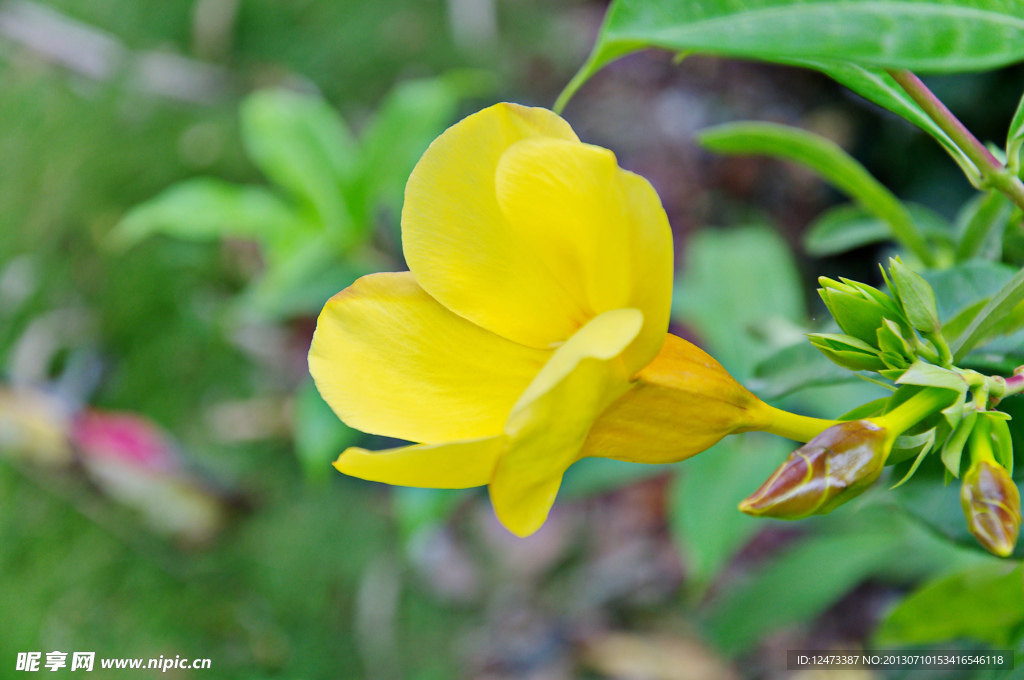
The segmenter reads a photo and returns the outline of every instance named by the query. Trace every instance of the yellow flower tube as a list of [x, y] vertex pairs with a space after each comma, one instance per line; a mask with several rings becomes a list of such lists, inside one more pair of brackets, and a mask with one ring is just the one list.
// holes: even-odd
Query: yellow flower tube
[[830, 424], [772, 409], [738, 384], [714, 359], [686, 341], [667, 334], [673, 274], [673, 238], [661, 203], [647, 180], [619, 168], [613, 152], [580, 142], [564, 119], [544, 109], [500, 103], [462, 120], [433, 142], [408, 180], [402, 217], [403, 247], [411, 272], [370, 274], [332, 298], [320, 315], [309, 355], [310, 371], [322, 396], [344, 422], [363, 431], [413, 441], [414, 445], [377, 453], [351, 447], [334, 464], [344, 474], [399, 485], [458, 488], [487, 485], [498, 518], [516, 535], [530, 535], [544, 523], [567, 467], [585, 455], [641, 462], [669, 462], [695, 455], [730, 433], [760, 428], [806, 441]]

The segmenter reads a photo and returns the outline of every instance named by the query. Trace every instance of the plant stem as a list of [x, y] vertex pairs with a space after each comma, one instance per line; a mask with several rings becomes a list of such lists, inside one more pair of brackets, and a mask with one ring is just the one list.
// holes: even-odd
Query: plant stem
[[1005, 391], [1001, 397], [1011, 396], [1019, 393], [1024, 390], [1024, 367], [1018, 367], [1012, 376], [1005, 379]]
[[1015, 204], [1024, 209], [1024, 183], [998, 160], [952, 113], [916, 75], [907, 70], [891, 70], [890, 74], [897, 82], [925, 112], [953, 141], [977, 167], [982, 177], [982, 186], [996, 189], [1012, 200]]
[[924, 418], [940, 409], [948, 406], [956, 400], [956, 391], [937, 388], [926, 388], [883, 416], [869, 419], [877, 424], [889, 430], [889, 436], [894, 439]]
[[808, 442], [830, 426], [837, 425], [840, 421], [815, 418], [796, 414], [763, 404], [771, 424], [763, 430], [772, 434], [804, 443]]

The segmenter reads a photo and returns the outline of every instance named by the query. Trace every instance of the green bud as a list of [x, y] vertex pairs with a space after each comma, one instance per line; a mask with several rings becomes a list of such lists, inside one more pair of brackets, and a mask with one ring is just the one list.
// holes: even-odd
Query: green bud
[[1006, 557], [1013, 553], [1022, 521], [1018, 488], [1004, 468], [993, 461], [977, 460], [965, 474], [961, 491], [961, 501], [970, 532], [986, 550], [1000, 557]]
[[902, 329], [910, 331], [909, 323], [906, 318], [899, 304], [891, 297], [878, 289], [863, 283], [841, 277], [839, 278], [844, 284], [860, 293], [862, 297], [875, 302], [887, 310], [886, 317], [892, 319], [897, 320]]
[[904, 366], [911, 364], [916, 356], [909, 343], [905, 340], [900, 328], [898, 325], [889, 319], [883, 319], [883, 325], [877, 329], [878, 348], [884, 353], [891, 353], [902, 357], [908, 361], [904, 361]]
[[890, 442], [887, 430], [867, 420], [841, 422], [829, 428], [790, 455], [787, 459], [757, 491], [740, 503], [739, 509], [747, 514], [785, 519], [799, 519], [815, 514], [825, 514], [858, 495], [876, 481], [884, 466]]
[[887, 368], [903, 370], [907, 369], [910, 365], [907, 359], [901, 354], [885, 351], [880, 354], [880, 358]]
[[877, 329], [881, 326], [887, 310], [876, 301], [865, 297], [859, 292], [841, 284], [840, 287], [831, 285], [831, 281], [824, 278], [820, 279], [826, 287], [819, 289], [819, 293], [836, 322], [844, 332], [872, 346], [877, 344]]
[[896, 294], [911, 325], [921, 332], [936, 333], [941, 332], [941, 324], [939, 320], [934, 292], [930, 285], [918, 274], [905, 266], [898, 258], [890, 259], [890, 265], [889, 269]]
[[848, 335], [818, 333], [820, 334], [808, 334], [808, 340], [831, 360], [839, 365], [852, 370], [862, 370], [875, 371], [885, 368], [885, 365], [874, 348], [858, 339]]

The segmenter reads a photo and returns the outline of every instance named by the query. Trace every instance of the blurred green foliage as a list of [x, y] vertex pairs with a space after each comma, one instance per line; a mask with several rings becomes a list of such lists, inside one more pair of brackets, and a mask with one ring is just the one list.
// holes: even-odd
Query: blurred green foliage
[[[146, 414], [172, 431], [234, 512], [232, 525], [212, 545], [185, 549], [153, 534], [72, 471], [52, 473], [0, 461], [0, 610], [8, 612], [0, 639], [0, 664], [27, 650], [93, 650], [100, 656], [187, 656], [212, 658], [217, 678], [403, 677], [418, 680], [458, 677], [467, 633], [496, 615], [472, 599], [447, 601], [419, 575], [423, 550], [453, 532], [472, 535], [472, 558], [491, 567], [483, 587], [498, 594], [487, 606], [512, 610], [520, 600], [573, 601], [566, 609], [587, 621], [586, 573], [612, 569], [574, 538], [548, 563], [548, 584], [524, 565], [546, 549], [501, 551], [473, 514], [480, 493], [381, 488], [333, 474], [327, 464], [345, 446], [370, 440], [337, 421], [305, 375], [304, 357], [313, 314], [325, 298], [368, 270], [401, 266], [398, 220], [405, 177], [425, 145], [480, 96], [544, 100], [543, 84], [516, 80], [517, 68], [535, 78], [549, 60], [575, 58], [563, 21], [585, 22], [581, 3], [500, 2], [501, 40], [477, 50], [456, 43], [442, 0], [239, 2], [232, 0], [52, 0], [47, 6], [110, 34], [127, 56], [100, 79], [47, 62], [5, 37], [0, 42], [0, 364], [9, 380], [18, 370], [11, 357], [30, 329], [59, 310], [80, 310], [91, 320], [64, 354], [54, 353], [47, 379], [70, 374], [78, 355], [95, 362], [95, 377], [61, 387], [70, 401]], [[869, 495], [852, 508], [808, 522], [758, 557], [744, 553], [759, 536], [784, 530], [734, 510], [789, 450], [782, 440], [747, 433], [681, 465], [641, 466], [606, 460], [585, 460], [566, 475], [563, 499], [580, 507], [665, 480], [663, 522], [686, 574], [681, 590], [654, 607], [629, 609], [609, 595], [612, 625], [675, 629], [679, 613], [723, 656], [749, 655], [766, 636], [809, 625], [866, 580], [901, 593], [932, 577], [936, 579], [894, 609], [878, 636], [888, 644], [925, 644], [963, 636], [1002, 645], [1024, 618], [1011, 595], [1021, 580], [973, 549], [955, 495], [934, 455], [898, 493]], [[936, 292], [939, 318], [950, 336], [972, 335], [986, 350], [969, 357], [978, 370], [1007, 370], [1024, 361], [1019, 288], [1005, 289], [1024, 258], [1019, 215], [997, 194], [979, 196], [953, 216], [949, 177], [884, 145], [907, 132], [888, 129], [863, 155], [948, 214], [902, 202], [838, 147], [803, 132], [803, 155], [763, 146], [761, 152], [810, 162], [860, 204], [823, 211], [805, 235], [805, 253], [855, 268], [896, 234], [942, 266], [923, 272]], [[856, 380], [801, 340], [822, 310], [809, 302], [801, 264], [773, 224], [759, 218], [689, 235], [675, 293], [673, 321], [757, 393], [793, 410], [829, 418], [885, 394], [878, 385]], [[221, 89], [201, 103], [146, 93], [131, 69], [145, 53], [183, 55], [219, 69]], [[949, 150], [950, 142], [890, 82], [851, 64], [810, 64], [921, 126]], [[967, 96], [995, 80], [945, 81], [970, 116], [991, 123], [990, 96]], [[258, 436], [215, 435], [223, 405], [235, 404]], [[1014, 311], [996, 326], [982, 327], [980, 314], [998, 296]], [[717, 130], [717, 150], [752, 153], [751, 141]], [[945, 605], [963, 614], [959, 629], [937, 614]], [[1021, 139], [1018, 119], [1009, 133], [1012, 157]], [[547, 644], [568, 644], [557, 631]]]

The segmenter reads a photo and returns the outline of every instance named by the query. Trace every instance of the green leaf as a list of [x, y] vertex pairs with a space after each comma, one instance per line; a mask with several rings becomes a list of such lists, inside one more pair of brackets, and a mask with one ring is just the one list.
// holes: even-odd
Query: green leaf
[[751, 330], [755, 325], [770, 319], [781, 319], [799, 325], [806, 323], [805, 301], [797, 267], [786, 243], [776, 232], [764, 227], [745, 227], [731, 230], [703, 230], [693, 235], [687, 245], [685, 262], [674, 289], [673, 318], [684, 322], [696, 330], [702, 346], [739, 380], [745, 380], [759, 361], [772, 352], [771, 348], [754, 336]]
[[238, 308], [263, 319], [273, 319], [294, 316], [298, 314], [316, 314], [331, 296], [350, 285], [359, 277], [380, 270], [381, 262], [351, 257], [339, 260], [335, 241], [327, 234], [319, 233], [299, 243], [298, 247], [268, 261], [268, 265], [261, 278], [248, 287], [237, 300]]
[[300, 220], [292, 208], [272, 193], [261, 187], [241, 186], [210, 178], [197, 178], [174, 185], [155, 197], [129, 211], [111, 233], [110, 239], [119, 247], [128, 247], [153, 234], [163, 234], [190, 240], [215, 240], [225, 237], [264, 239], [276, 238], [302, 226]]
[[670, 492], [670, 526], [687, 568], [691, 587], [699, 592], [709, 585], [723, 567], [765, 523], [737, 510], [738, 503], [760, 485], [785, 458], [790, 448], [789, 443], [782, 439], [758, 433], [748, 433], [727, 438], [703, 454], [686, 461], [675, 479]]
[[980, 181], [980, 173], [974, 164], [967, 156], [937, 124], [884, 69], [835, 60], [789, 60], [789, 64], [817, 70], [829, 76], [846, 87], [878, 105], [904, 118], [929, 134], [942, 146], [975, 185]]
[[1006, 148], [1006, 156], [1010, 170], [1015, 173], [1019, 172], [1020, 166], [1020, 153], [1022, 145], [1024, 145], [1024, 97], [1022, 97], [1008, 130]]
[[981, 310], [989, 302], [989, 298], [985, 298], [966, 308], [960, 313], [943, 326], [942, 332], [945, 337], [957, 337], [962, 334]]
[[760, 362], [754, 369], [754, 380], [748, 381], [748, 387], [760, 397], [767, 400], [780, 398], [805, 388], [843, 383], [856, 379], [850, 372], [830, 361], [810, 343], [801, 342], [783, 348]]
[[994, 411], [989, 411], [979, 414], [991, 420], [990, 428], [994, 454], [996, 461], [1008, 471], [1012, 477], [1014, 463], [1012, 438], [1006, 418], [1007, 414]]
[[964, 262], [977, 257], [986, 257], [995, 261], [1001, 255], [1002, 245], [1002, 234], [1007, 227], [1013, 206], [1009, 199], [996, 190], [969, 202], [963, 215], [961, 215], [962, 225], [960, 239], [956, 249], [955, 258], [957, 262]]
[[978, 314], [967, 328], [951, 345], [955, 361], [961, 360], [976, 346], [987, 337], [989, 333], [996, 325], [1013, 312], [1015, 307], [1024, 300], [1024, 269], [1022, 269], [997, 293], [990, 300]]
[[787, 159], [808, 166], [860, 204], [863, 208], [888, 224], [894, 237], [911, 250], [921, 261], [930, 266], [934, 264], [934, 254], [921, 234], [908, 209], [887, 189], [882, 185], [859, 163], [833, 142], [810, 132], [778, 124], [745, 122], [727, 124], [703, 130], [697, 140], [705, 147], [716, 152], [728, 154], [760, 154]]
[[870, 2], [851, 2], [839, 0], [770, 0], [682, 2], [675, 0], [616, 0], [609, 10], [595, 46], [583, 67], [559, 98], [558, 107], [595, 72], [618, 57], [651, 46], [678, 52], [702, 52], [771, 61], [803, 59], [841, 60], [872, 67], [939, 72], [973, 71], [998, 67], [1024, 58], [1024, 10], [1018, 4], [991, 0], [881, 0]]
[[961, 393], [965, 392], [968, 387], [964, 379], [956, 372], [918, 360], [906, 370], [895, 383], [902, 385], [914, 385], [926, 387], [934, 387], [954, 390]]
[[987, 561], [968, 570], [938, 578], [926, 584], [899, 603], [882, 624], [875, 636], [875, 643], [881, 645], [906, 645], [940, 643], [966, 638], [999, 646], [1008, 645], [1013, 638], [1014, 629], [1024, 622], [1024, 598], [1021, 594], [1022, 566], [1004, 562]]
[[948, 269], [924, 271], [922, 275], [929, 283], [935, 292], [940, 318], [945, 324], [979, 301], [989, 299], [1013, 277], [1014, 269], [1003, 264], [978, 261], [969, 261]]
[[890, 487], [890, 490], [898, 488], [911, 479], [917, 471], [921, 463], [934, 447], [936, 439], [936, 428], [932, 428], [918, 437], [924, 438], [920, 445], [920, 449], [910, 468], [900, 481]]
[[876, 350], [856, 338], [847, 335], [827, 334], [809, 334], [808, 338], [812, 345], [818, 349], [831, 360], [842, 367], [857, 371], [858, 370], [877, 371], [886, 367]]
[[492, 89], [492, 82], [488, 74], [476, 71], [456, 71], [439, 78], [411, 80], [396, 85], [388, 94], [362, 137], [361, 174], [361, 200], [365, 208], [372, 208], [375, 202], [382, 202], [397, 215], [400, 211], [406, 182], [414, 166], [429, 145], [455, 118], [460, 100], [468, 96], [477, 96]]
[[321, 397], [312, 380], [308, 378], [295, 395], [293, 414], [295, 449], [308, 479], [319, 481], [326, 479], [332, 469], [331, 462], [337, 458], [345, 448], [354, 444], [362, 435], [342, 422]]
[[892, 283], [901, 306], [912, 326], [923, 333], [937, 333], [942, 329], [938, 316], [934, 291], [928, 283], [921, 276], [904, 265], [899, 259], [890, 259], [890, 274]]
[[964, 414], [952, 434], [947, 440], [941, 452], [941, 460], [950, 474], [959, 479], [962, 466], [962, 452], [977, 420], [978, 414], [976, 410], [971, 409]]
[[250, 95], [243, 103], [241, 109], [242, 134], [248, 154], [265, 175], [314, 212], [320, 223], [349, 246], [358, 236], [355, 230], [366, 225], [355, 225], [344, 197], [345, 188], [354, 180], [357, 169], [357, 151], [355, 143], [340, 116], [320, 98], [281, 90], [263, 90]]
[[857, 420], [872, 417], [883, 414], [889, 401], [889, 397], [882, 397], [861, 405], [842, 415], [837, 419], [842, 420]]
[[742, 582], [723, 592], [718, 608], [709, 618], [708, 626], [711, 637], [723, 651], [729, 654], [741, 654], [767, 633], [814, 618], [884, 564], [899, 543], [892, 533], [882, 526], [876, 531], [813, 536], [765, 564], [748, 582]]
[[[808, 228], [803, 240], [807, 254], [818, 257], [830, 256], [892, 238], [892, 231], [886, 223], [857, 204], [845, 204], [828, 210], [818, 217]], [[940, 216], [925, 207], [915, 204], [907, 204], [907, 208], [923, 234], [928, 238], [938, 240], [945, 240], [949, 238], [949, 227]]]
[[842, 205], [825, 212], [809, 226], [803, 240], [807, 253], [813, 256], [820, 257], [837, 254], [891, 238], [891, 230], [887, 224], [857, 205]]

